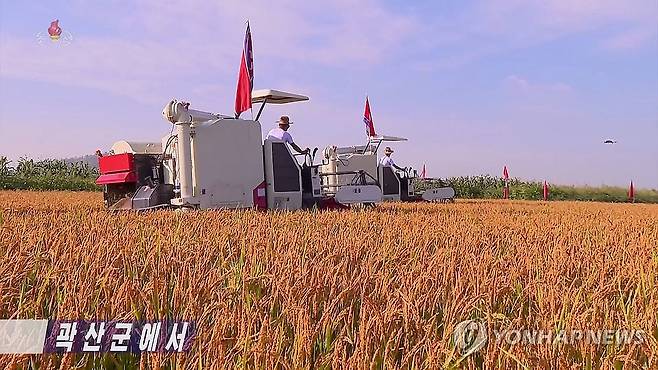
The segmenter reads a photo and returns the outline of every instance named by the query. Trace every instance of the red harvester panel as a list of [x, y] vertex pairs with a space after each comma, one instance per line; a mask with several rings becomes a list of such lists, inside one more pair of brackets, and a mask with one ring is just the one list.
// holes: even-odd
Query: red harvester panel
[[264, 181], [253, 189], [252, 193], [253, 197], [253, 202], [254, 208], [262, 210], [266, 210], [267, 208], [266, 186], [266, 182]]
[[137, 177], [135, 172], [122, 172], [106, 174], [101, 175], [96, 181], [96, 185], [101, 185], [117, 183], [128, 183], [137, 181]]
[[115, 173], [128, 171], [133, 172], [135, 171], [134, 160], [132, 153], [123, 153], [125, 154], [120, 154], [104, 156], [99, 158], [99, 169], [101, 174]]

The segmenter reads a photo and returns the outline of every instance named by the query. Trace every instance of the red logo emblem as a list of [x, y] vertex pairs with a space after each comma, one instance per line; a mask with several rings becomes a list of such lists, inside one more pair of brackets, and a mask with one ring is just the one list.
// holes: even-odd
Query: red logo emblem
[[58, 24], [59, 20], [54, 20], [48, 29], [48, 33], [50, 37], [53, 41], [57, 41], [60, 38], [62, 31]]

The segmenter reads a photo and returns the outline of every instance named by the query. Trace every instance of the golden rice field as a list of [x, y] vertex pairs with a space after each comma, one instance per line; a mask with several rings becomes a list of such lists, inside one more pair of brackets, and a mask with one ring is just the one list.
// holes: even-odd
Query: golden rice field
[[[157, 212], [112, 214], [104, 212], [100, 193], [0, 192], [0, 318], [121, 319], [132, 320], [173, 318], [197, 321], [199, 332], [191, 352], [183, 354], [116, 355], [53, 355], [35, 356], [3, 355], [0, 362], [4, 367], [81, 368], [219, 368], [298, 369], [383, 368], [428, 369], [445, 368], [658, 369], [658, 205], [558, 202], [458, 201], [453, 204], [388, 204], [362, 211], [269, 213], [250, 211]], [[487, 342], [484, 348], [464, 358], [455, 347], [452, 335], [457, 323], [469, 319], [482, 319], [491, 330], [531, 328], [549, 330], [632, 329], [646, 332], [644, 342], [625, 345], [584, 343], [529, 345]]]

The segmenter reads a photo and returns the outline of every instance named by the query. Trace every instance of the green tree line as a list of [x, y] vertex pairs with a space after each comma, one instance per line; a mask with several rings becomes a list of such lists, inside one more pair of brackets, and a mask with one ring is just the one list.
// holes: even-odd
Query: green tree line
[[[63, 160], [46, 159], [42, 160], [35, 160], [22, 157], [14, 165], [6, 157], [0, 156], [0, 189], [11, 190], [73, 190], [100, 191], [102, 187], [96, 186], [95, 181], [99, 174], [98, 169], [88, 163], [81, 161], [70, 162]], [[440, 186], [450, 186], [455, 189], [457, 198], [478, 199], [492, 199], [501, 198], [505, 183], [502, 178], [489, 175], [480, 175], [445, 178], [430, 179], [420, 182], [418, 186], [419, 190]], [[571, 200], [613, 202], [628, 202], [628, 189], [619, 187], [605, 186], [598, 187], [554, 185], [550, 184], [550, 200]], [[538, 200], [543, 198], [543, 183], [533, 181], [524, 181], [513, 177], [509, 182], [511, 199], [528, 200]], [[658, 203], [658, 190], [638, 189], [635, 193], [635, 201], [643, 203]]]
[[98, 190], [102, 189], [96, 185], [95, 181], [99, 174], [98, 169], [83, 162], [68, 162], [64, 160], [47, 159], [43, 160], [36, 160], [22, 157], [14, 164], [6, 157], [0, 155], [0, 189], [11, 190]]
[[[502, 198], [505, 182], [503, 178], [486, 175], [466, 176], [441, 179], [433, 179], [424, 181], [419, 184], [420, 190], [440, 186], [450, 186], [454, 188], [457, 198], [486, 199]], [[549, 200], [567, 200], [613, 202], [628, 202], [628, 189], [614, 186], [572, 186], [549, 184]], [[526, 181], [516, 178], [512, 178], [508, 180], [510, 191], [510, 199], [525, 200], [538, 200], [543, 199], [543, 183], [536, 181]], [[635, 202], [642, 203], [658, 203], [658, 189], [635, 189]]]

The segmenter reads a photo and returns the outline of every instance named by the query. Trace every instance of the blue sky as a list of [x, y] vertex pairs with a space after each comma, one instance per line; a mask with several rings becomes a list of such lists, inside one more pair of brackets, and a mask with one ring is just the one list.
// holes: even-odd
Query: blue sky
[[[18, 2], [2, 0], [0, 11], [0, 154], [15, 158], [24, 155], [37, 158], [74, 156], [109, 148], [117, 139], [156, 141], [170, 129], [159, 113], [171, 97], [192, 102], [192, 108], [231, 114], [246, 19], [250, 20], [254, 43], [255, 88], [273, 88], [310, 95], [310, 102], [267, 107], [261, 121], [266, 132], [279, 114], [288, 114], [296, 124], [291, 132], [301, 146], [354, 145], [365, 141], [362, 117], [365, 94], [369, 95], [377, 132], [410, 138], [408, 142], [395, 145], [397, 163], [419, 167], [426, 163], [430, 177], [490, 173], [498, 176], [506, 164], [512, 176], [565, 184], [626, 185], [632, 178], [638, 187], [658, 188], [658, 2], [654, 0], [620, 1], [515, 0], [463, 1], [342, 0], [327, 2], [303, 1], [120, 1]], [[59, 19], [61, 27], [72, 35], [71, 43], [38, 42], [53, 19]], [[612, 146], [601, 144], [608, 137], [620, 141]]]

